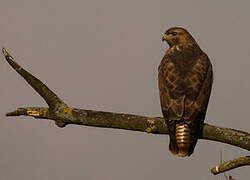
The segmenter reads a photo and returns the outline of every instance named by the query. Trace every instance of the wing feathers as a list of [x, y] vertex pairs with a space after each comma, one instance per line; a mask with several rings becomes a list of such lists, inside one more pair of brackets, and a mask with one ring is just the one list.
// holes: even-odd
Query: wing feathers
[[185, 56], [185, 52], [182, 52], [182, 56], [176, 56], [176, 57], [172, 54], [170, 55], [166, 54], [161, 63], [159, 67], [159, 75], [158, 73], [159, 85], [160, 97], [163, 115], [168, 125], [170, 133], [170, 144], [169, 148], [174, 154], [178, 154], [178, 146], [176, 143], [176, 131], [175, 129], [178, 123], [187, 123], [191, 131], [192, 141], [190, 142], [190, 146], [188, 150], [188, 155], [191, 155], [196, 144], [201, 126], [204, 121], [207, 107], [210, 95], [212, 83], [212, 66], [209, 59], [206, 54], [200, 51], [199, 55], [194, 54], [187, 57]]

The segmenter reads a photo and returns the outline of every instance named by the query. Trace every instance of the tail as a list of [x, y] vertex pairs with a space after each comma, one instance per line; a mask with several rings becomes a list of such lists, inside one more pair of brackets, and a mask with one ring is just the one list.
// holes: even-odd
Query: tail
[[[192, 138], [192, 135], [190, 127], [187, 124], [183, 123], [178, 123], [180, 124], [173, 123], [172, 126], [176, 126], [171, 128], [170, 129], [170, 139], [169, 150], [174, 154], [182, 157], [189, 156], [192, 154], [197, 141]], [[171, 129], [173, 130], [171, 134]]]

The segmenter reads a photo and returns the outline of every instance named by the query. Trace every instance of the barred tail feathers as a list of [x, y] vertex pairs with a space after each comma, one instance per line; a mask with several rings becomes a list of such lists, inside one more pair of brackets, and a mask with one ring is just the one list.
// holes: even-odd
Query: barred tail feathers
[[178, 156], [183, 156], [181, 157], [189, 156], [189, 152], [191, 147], [192, 139], [191, 135], [191, 131], [187, 124], [176, 124], [176, 143], [178, 147]]
[[171, 124], [175, 126], [175, 127], [170, 129], [174, 130], [174, 135], [170, 135], [170, 141], [169, 148], [170, 152], [174, 154], [182, 157], [189, 156], [192, 154], [194, 147], [193, 145], [194, 145], [197, 143], [193, 144], [192, 142], [192, 136], [190, 127], [187, 124], [183, 123], [179, 123], [177, 124], [175, 123]]

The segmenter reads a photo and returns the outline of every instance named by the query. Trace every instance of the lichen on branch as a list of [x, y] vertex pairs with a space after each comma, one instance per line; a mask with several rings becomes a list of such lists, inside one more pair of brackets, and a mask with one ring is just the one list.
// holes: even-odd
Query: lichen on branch
[[[68, 124], [73, 124], [89, 126], [112, 128], [116, 128], [158, 134], [168, 134], [168, 129], [166, 124], [163, 118], [159, 117], [149, 117], [137, 115], [130, 114], [99, 111], [80, 109], [70, 107], [64, 102], [52, 91], [43, 83], [15, 62], [13, 57], [9, 54], [5, 48], [3, 48], [2, 51], [5, 58], [12, 68], [28, 82], [31, 87], [45, 100], [49, 107], [29, 107], [19, 108], [12, 112], [7, 113], [6, 116], [30, 116], [36, 118], [51, 120], [55, 121], [57, 126], [64, 127]], [[250, 134], [242, 131], [214, 126], [208, 124], [204, 124], [202, 130], [201, 134], [199, 138], [209, 140], [221, 142], [233, 145], [250, 151]], [[238, 163], [231, 163], [230, 167], [232, 168], [237, 167]], [[216, 173], [218, 169], [217, 167]]]
[[245, 156], [247, 157], [242, 157], [235, 159], [229, 161], [221, 164], [217, 166], [212, 168], [211, 171], [214, 175], [216, 175], [227, 171], [233, 169], [243, 166], [250, 165], [250, 156]]

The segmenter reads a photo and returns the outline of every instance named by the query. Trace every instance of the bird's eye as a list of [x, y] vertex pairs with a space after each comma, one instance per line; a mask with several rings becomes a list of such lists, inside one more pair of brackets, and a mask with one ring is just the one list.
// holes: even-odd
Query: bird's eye
[[172, 35], [175, 36], [177, 35], [177, 32], [171, 32]]

